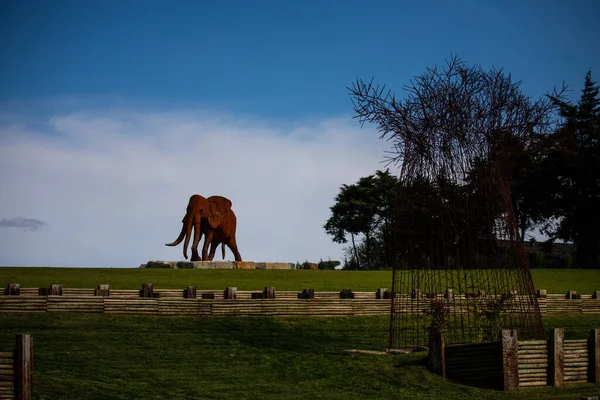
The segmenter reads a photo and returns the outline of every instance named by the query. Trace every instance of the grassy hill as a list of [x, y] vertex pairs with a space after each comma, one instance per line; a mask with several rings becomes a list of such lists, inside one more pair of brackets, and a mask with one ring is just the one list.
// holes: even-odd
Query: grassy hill
[[[207, 270], [169, 269], [75, 268], [37, 267], [0, 267], [0, 284], [4, 287], [9, 283], [18, 283], [23, 287], [47, 287], [51, 284], [61, 284], [66, 288], [95, 288], [98, 284], [107, 283], [114, 289], [139, 289], [142, 283], [153, 283], [156, 289], [175, 289], [196, 286], [199, 290], [219, 289], [234, 285], [240, 290], [259, 290], [268, 286], [274, 286], [278, 290], [300, 290], [311, 287], [317, 291], [338, 291], [344, 288], [350, 288], [356, 291], [373, 291], [381, 287], [391, 288], [392, 271], [332, 271], [310, 270]], [[532, 273], [536, 289], [546, 289], [550, 293], [560, 293], [575, 289], [579, 293], [587, 294], [600, 289], [600, 270], [554, 269], [534, 269]]]

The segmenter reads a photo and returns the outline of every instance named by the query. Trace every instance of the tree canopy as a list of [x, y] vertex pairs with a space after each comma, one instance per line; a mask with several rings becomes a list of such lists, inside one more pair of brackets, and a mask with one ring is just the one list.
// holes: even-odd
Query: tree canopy
[[334, 242], [345, 244], [350, 236], [351, 246], [346, 249], [347, 256], [344, 268], [367, 269], [375, 269], [391, 267], [392, 254], [395, 202], [398, 180], [387, 171], [378, 171], [373, 175], [361, 178], [355, 183], [342, 185], [338, 194], [335, 198], [335, 203], [330, 209], [332, 214], [324, 226], [326, 233], [331, 236]]
[[[361, 122], [376, 123], [381, 138], [391, 140], [396, 150], [388, 161], [402, 165], [398, 179], [386, 171], [362, 178], [355, 183], [342, 185], [331, 209], [331, 215], [324, 227], [336, 243], [352, 243], [346, 250], [346, 267], [363, 268], [390, 267], [394, 260], [394, 253], [401, 254], [403, 245], [422, 252], [435, 253], [435, 247], [420, 246], [419, 241], [432, 243], [453, 236], [453, 245], [459, 247], [486, 237], [498, 237], [498, 226], [512, 224], [523, 242], [526, 232], [537, 228], [550, 239], [576, 243], [576, 267], [600, 267], [600, 89], [588, 71], [581, 97], [575, 105], [564, 99], [564, 88], [534, 102], [520, 90], [520, 82], [515, 82], [501, 70], [484, 71], [480, 66], [469, 67], [457, 58], [452, 58], [443, 69], [432, 68], [406, 85], [407, 97], [398, 99], [383, 87], [359, 80], [349, 89], [357, 116]], [[487, 219], [474, 220], [473, 216], [461, 217], [469, 206], [486, 207]], [[449, 221], [441, 222], [443, 209], [454, 206], [453, 233], [445, 232]], [[409, 246], [404, 242], [408, 234], [416, 241]], [[495, 198], [507, 195], [509, 199], [495, 204]], [[408, 215], [414, 226], [396, 222], [407, 219]], [[418, 237], [417, 230], [422, 230], [424, 236]], [[461, 228], [456, 225], [461, 219], [464, 223]], [[511, 232], [510, 240], [518, 239]], [[486, 193], [484, 200], [478, 193]]]

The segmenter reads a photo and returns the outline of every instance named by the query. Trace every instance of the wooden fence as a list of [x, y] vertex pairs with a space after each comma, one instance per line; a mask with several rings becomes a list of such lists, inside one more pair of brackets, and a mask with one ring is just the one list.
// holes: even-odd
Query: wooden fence
[[578, 340], [564, 340], [564, 328], [551, 329], [549, 340], [517, 341], [517, 330], [502, 330], [502, 341], [475, 344], [444, 346], [443, 335], [433, 335], [430, 341], [429, 366], [431, 370], [443, 376], [461, 383], [510, 391], [516, 391], [520, 387], [542, 386], [551, 385], [557, 387], [573, 383], [600, 382], [600, 329], [591, 329], [588, 339]]
[[0, 399], [5, 400], [11, 399], [24, 400], [30, 400], [32, 396], [33, 370], [33, 343], [30, 335], [20, 334], [16, 338], [16, 347], [14, 351], [0, 352]]
[[[265, 316], [344, 316], [367, 315], [388, 315], [391, 310], [391, 293], [383, 287], [371, 292], [353, 292], [350, 288], [337, 292], [316, 292], [310, 288], [299, 291], [277, 291], [272, 286], [260, 291], [239, 291], [234, 287], [229, 287], [224, 290], [197, 290], [192, 286], [177, 290], [171, 289], [154, 289], [152, 284], [143, 284], [140, 290], [115, 290], [106, 285], [100, 285], [95, 289], [65, 288], [60, 285], [52, 285], [47, 288], [22, 288], [17, 284], [9, 284], [0, 297], [0, 312], [61, 312], [116, 313], [158, 315], [242, 316], [248, 315]], [[565, 295], [547, 294], [543, 291], [538, 291], [538, 302], [541, 314], [569, 313], [600, 314], [600, 291], [590, 295], [578, 295], [572, 290]], [[395, 312], [411, 314], [422, 312], [432, 300], [444, 296], [428, 296], [397, 295], [395, 299]], [[464, 296], [456, 294], [449, 306], [457, 308], [465, 300]]]

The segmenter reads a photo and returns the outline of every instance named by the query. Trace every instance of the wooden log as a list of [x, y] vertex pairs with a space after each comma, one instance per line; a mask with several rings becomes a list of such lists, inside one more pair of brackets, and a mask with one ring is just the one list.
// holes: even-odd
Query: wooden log
[[17, 336], [15, 356], [15, 394], [16, 399], [31, 400], [32, 393], [33, 371], [33, 342], [31, 336], [26, 334], [19, 334]]
[[63, 292], [63, 288], [61, 284], [53, 284], [50, 286], [50, 290], [48, 294], [54, 296], [62, 296]]
[[276, 291], [275, 287], [265, 287], [263, 291], [263, 298], [268, 299], [275, 299], [276, 297]]
[[8, 284], [5, 290], [5, 295], [12, 296], [19, 296], [20, 294], [20, 284]]
[[140, 292], [140, 297], [146, 298], [150, 298], [154, 297], [154, 294], [153, 287], [152, 283], [144, 283], [143, 285], [142, 283], [142, 288]]
[[99, 284], [95, 290], [94, 293], [95, 297], [96, 296], [108, 297], [110, 294], [109, 285], [107, 284]]
[[550, 330], [549, 353], [549, 380], [551, 385], [555, 387], [559, 387], [563, 386], [564, 382], [564, 328], [554, 328]]
[[547, 372], [545, 368], [543, 369], [527, 370], [523, 370], [519, 369], [519, 380], [527, 378], [528, 379], [536, 377], [542, 377], [545, 379], [547, 376]]
[[547, 368], [548, 365], [547, 362], [544, 362], [540, 363], [519, 363], [519, 368], [527, 369], [546, 368]]
[[443, 334], [439, 333], [430, 333], [429, 338], [428, 367], [430, 371], [439, 375], [444, 378], [446, 377], [445, 350], [444, 339]]
[[547, 353], [546, 351], [534, 354], [523, 354], [519, 353], [518, 355], [518, 359], [524, 361], [522, 362], [526, 362], [529, 360], [538, 360], [536, 359], [543, 360], [547, 360]]
[[502, 357], [503, 385], [504, 391], [517, 391], [519, 384], [519, 369], [517, 351], [518, 353], [518, 344], [517, 329], [507, 330], [506, 329], [501, 331]]
[[546, 386], [547, 384], [547, 383], [544, 379], [543, 381], [527, 382], [520, 383], [519, 386], [524, 387], [529, 387]]
[[539, 289], [541, 290], [537, 290], [537, 297], [540, 298], [547, 298], [547, 290], [545, 289]]
[[195, 286], [189, 286], [184, 290], [183, 295], [183, 297], [186, 299], [196, 299], [197, 294], [197, 290]]
[[376, 292], [376, 299], [384, 299], [387, 297], [385, 297], [388, 290], [386, 289], [388, 288], [378, 288]]
[[235, 300], [237, 297], [237, 287], [227, 287], [224, 291], [224, 298], [230, 300]]
[[445, 293], [444, 297], [448, 299], [454, 299], [455, 297], [453, 289], [447, 289]]
[[301, 299], [314, 299], [315, 297], [315, 293], [314, 289], [310, 288], [306, 289], [305, 287], [302, 292], [298, 294], [298, 298]]
[[538, 346], [542, 345], [545, 346], [547, 345], [547, 341], [545, 340], [528, 340], [526, 341], [520, 341], [518, 345], [519, 345], [519, 348], [523, 347], [532, 346]]

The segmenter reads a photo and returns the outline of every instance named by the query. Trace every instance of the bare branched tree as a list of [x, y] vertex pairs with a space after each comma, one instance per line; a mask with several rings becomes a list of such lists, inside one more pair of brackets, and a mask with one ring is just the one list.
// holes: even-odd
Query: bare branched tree
[[484, 70], [480, 65], [469, 66], [457, 57], [453, 57], [441, 67], [428, 68], [423, 75], [415, 77], [405, 89], [405, 97], [397, 98], [384, 86], [358, 80], [349, 88], [357, 117], [362, 125], [366, 122], [375, 124], [381, 139], [389, 140], [394, 148], [387, 161], [400, 167], [401, 188], [398, 192], [396, 208], [395, 251], [397, 255], [394, 273], [390, 347], [404, 347], [424, 344], [427, 339], [423, 335], [428, 326], [427, 313], [413, 318], [407, 317], [407, 307], [420, 309], [419, 293], [427, 293], [431, 299], [451, 289], [464, 298], [473, 298], [475, 293], [485, 293], [486, 297], [469, 304], [449, 297], [452, 321], [444, 325], [448, 343], [462, 343], [484, 340], [480, 331], [482, 316], [479, 312], [500, 299], [502, 307], [493, 326], [520, 327], [519, 336], [537, 338], [543, 335], [542, 323], [531, 277], [520, 238], [510, 193], [510, 185], [518, 161], [527, 149], [553, 129], [553, 104], [546, 98], [534, 101], [520, 90], [521, 82], [515, 82], [500, 69]]
[[375, 85], [372, 80], [368, 82], [357, 80], [349, 89], [356, 115], [362, 124], [367, 122], [376, 124], [380, 138], [391, 141], [395, 150], [387, 161], [401, 166], [401, 176], [409, 177], [423, 174], [430, 177], [442, 176], [464, 179], [475, 159], [487, 160], [502, 153], [515, 155], [515, 148], [525, 148], [533, 143], [537, 135], [549, 132], [554, 124], [552, 117], [553, 104], [545, 98], [534, 101], [520, 90], [521, 82], [515, 82], [500, 69], [484, 70], [480, 65], [469, 66], [457, 57], [452, 57], [441, 67], [428, 68], [425, 73], [412, 79], [409, 85], [405, 86], [406, 95], [399, 100], [383, 85]]

